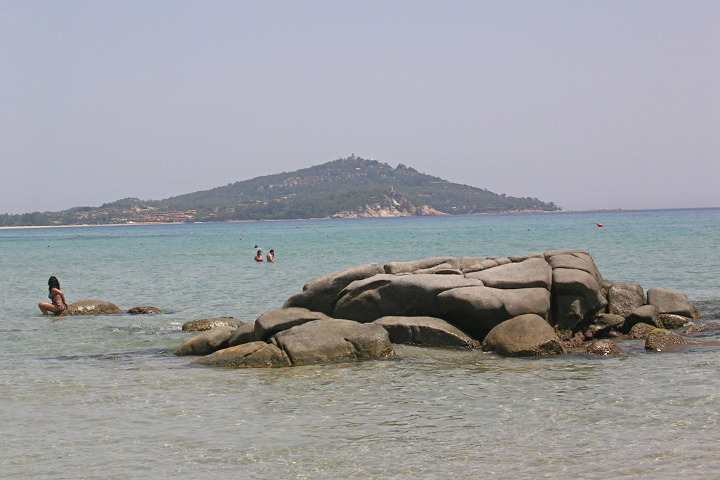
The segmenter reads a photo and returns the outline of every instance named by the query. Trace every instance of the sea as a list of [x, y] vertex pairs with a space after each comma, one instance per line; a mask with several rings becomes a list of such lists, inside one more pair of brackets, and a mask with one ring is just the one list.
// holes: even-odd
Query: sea
[[[720, 322], [720, 209], [570, 212], [431, 217], [10, 229], [0, 230], [0, 366], [0, 478], [7, 479], [430, 479], [606, 478], [720, 479], [720, 347], [701, 347], [666, 353], [646, 353], [642, 340], [620, 340], [622, 355], [606, 358], [580, 354], [533, 359], [504, 358], [477, 350], [435, 349], [396, 345], [394, 359], [270, 369], [227, 369], [196, 366], [192, 357], [173, 356], [172, 350], [195, 335], [180, 328], [187, 321], [226, 316], [249, 322], [282, 304], [312, 278], [360, 265], [446, 256], [500, 257], [557, 250], [582, 249], [590, 251], [604, 279], [683, 291], [704, 315], [697, 323]], [[42, 316], [36, 304], [47, 299], [47, 279], [55, 274], [69, 303], [90, 299], [110, 301], [125, 311], [138, 305], [159, 307], [161, 314], [66, 317]], [[252, 261], [257, 249], [276, 251], [276, 263]], [[699, 338], [720, 341], [718, 331], [708, 331]]]

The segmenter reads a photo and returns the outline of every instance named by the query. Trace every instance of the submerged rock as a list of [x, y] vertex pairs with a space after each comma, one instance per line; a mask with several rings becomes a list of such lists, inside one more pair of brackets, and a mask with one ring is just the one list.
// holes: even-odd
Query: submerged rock
[[151, 306], [144, 306], [140, 307], [133, 307], [126, 312], [133, 315], [140, 314], [159, 314], [164, 312], [160, 308]]
[[218, 317], [214, 318], [195, 320], [184, 323], [182, 327], [182, 331], [191, 332], [211, 330], [213, 328], [221, 326], [229, 326], [236, 327], [242, 323], [237, 321], [234, 317]]

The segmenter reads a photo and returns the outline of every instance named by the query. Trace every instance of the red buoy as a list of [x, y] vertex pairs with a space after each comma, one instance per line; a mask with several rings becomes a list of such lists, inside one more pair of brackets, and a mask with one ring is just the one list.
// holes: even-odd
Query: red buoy
[[596, 223], [597, 227], [603, 227], [605, 226], [601, 223], [597, 223], [597, 225]]

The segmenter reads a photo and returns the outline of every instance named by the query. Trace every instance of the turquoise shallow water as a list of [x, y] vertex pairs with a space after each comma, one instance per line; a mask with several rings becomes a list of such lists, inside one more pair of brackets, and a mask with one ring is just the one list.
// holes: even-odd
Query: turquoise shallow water
[[[185, 321], [225, 315], [248, 321], [281, 304], [311, 278], [364, 263], [399, 261], [435, 256], [504, 256], [571, 248], [589, 249], [605, 279], [685, 291], [709, 321], [720, 320], [720, 209], [597, 212], [427, 218], [374, 219], [0, 230], [3, 312], [0, 316], [0, 423], [3, 427], [0, 467], [1, 478], [144, 478], [150, 476], [184, 478], [418, 478], [716, 478], [720, 472], [718, 422], [720, 407], [720, 349], [698, 349], [689, 353], [646, 354], [639, 342], [624, 342], [625, 354], [610, 360], [572, 356], [535, 360], [501, 359], [485, 353], [397, 347], [397, 360], [268, 370], [218, 370], [198, 367], [168, 352], [192, 335], [179, 331]], [[111, 301], [123, 309], [152, 304], [167, 313], [148, 316], [119, 315], [56, 320], [42, 317], [35, 304], [45, 298], [47, 277], [57, 275], [69, 302], [93, 298]], [[276, 264], [252, 263], [255, 245], [278, 252]]]

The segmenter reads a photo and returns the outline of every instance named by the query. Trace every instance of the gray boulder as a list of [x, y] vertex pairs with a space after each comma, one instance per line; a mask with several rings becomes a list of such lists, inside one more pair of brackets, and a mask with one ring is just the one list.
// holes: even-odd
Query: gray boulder
[[680, 292], [659, 288], [653, 288], [648, 290], [647, 295], [647, 303], [656, 306], [661, 314], [675, 314], [691, 318], [701, 318], [697, 310], [688, 299], [686, 295]]
[[618, 283], [612, 285], [608, 291], [608, 312], [626, 317], [632, 313], [636, 309], [646, 304], [643, 287], [638, 284], [630, 283]]
[[483, 351], [493, 351], [505, 356], [539, 356], [559, 354], [565, 354], [566, 352], [560, 340], [553, 329], [546, 320], [536, 314], [528, 314], [515, 317], [500, 324], [492, 329], [485, 338], [482, 344]]
[[294, 307], [305, 308], [312, 311], [320, 312], [330, 315], [334, 307], [338, 293], [352, 282], [384, 273], [383, 267], [376, 263], [360, 266], [328, 274], [310, 281], [303, 287], [303, 291], [289, 298], [282, 307], [289, 308]]
[[209, 330], [205, 331], [182, 344], [174, 350], [174, 354], [179, 356], [192, 355], [207, 355], [216, 351], [227, 347], [228, 341], [236, 327], [232, 326], [220, 326]]
[[238, 322], [234, 317], [215, 317], [217, 318], [204, 319], [189, 321], [183, 324], [182, 331], [188, 332], [205, 331], [220, 326], [231, 326], [236, 327], [242, 322]]
[[552, 279], [552, 270], [546, 261], [542, 258], [533, 257], [522, 261], [497, 266], [493, 268], [489, 268], [476, 272], [465, 274], [469, 278], [473, 278], [481, 280], [485, 286], [506, 289], [529, 288], [543, 288], [550, 290]]
[[445, 268], [458, 269], [459, 267], [459, 260], [454, 257], [435, 257], [426, 259], [404, 262], [393, 262], [389, 263], [384, 266], [384, 273], [388, 274], [411, 273], [418, 270], [429, 269], [444, 264]]
[[514, 317], [525, 314], [535, 314], [545, 319], [550, 309], [550, 292], [543, 288], [512, 289], [507, 290], [481, 286], [472, 286], [450, 289], [437, 295], [437, 307], [440, 312], [437, 316], [446, 320], [473, 337], [482, 340], [488, 333], [492, 329], [499, 324]]
[[257, 340], [255, 333], [255, 322], [251, 322], [242, 324], [237, 327], [229, 338], [227, 343], [228, 347], [236, 346], [241, 344], [253, 342]]
[[382, 326], [373, 324], [362, 324], [349, 320], [328, 319], [312, 321], [278, 333], [271, 338], [271, 342], [286, 353], [293, 366], [332, 362], [356, 360], [381, 359], [388, 358], [394, 354], [388, 333]]
[[195, 361], [195, 363], [207, 366], [239, 368], [274, 367], [286, 367], [292, 365], [286, 354], [275, 345], [258, 341], [226, 348], [200, 358]]
[[99, 315], [114, 314], [123, 313], [121, 309], [115, 305], [109, 302], [100, 300], [82, 300], [71, 304], [64, 310], [56, 315], [61, 316]]
[[258, 318], [254, 323], [254, 334], [255, 340], [261, 341], [265, 341], [276, 333], [310, 321], [322, 319], [329, 319], [329, 316], [320, 312], [314, 312], [304, 308], [291, 307], [289, 308], [277, 309], [265, 313]]
[[480, 346], [479, 342], [444, 320], [433, 317], [408, 317], [386, 316], [372, 322], [383, 327], [388, 331], [391, 343], [429, 346], [430, 347], [453, 347], [476, 348]]
[[382, 274], [363, 280], [356, 281], [347, 286], [341, 293], [331, 316], [335, 318], [349, 319], [364, 323], [373, 321], [384, 316], [425, 316], [440, 317], [436, 297], [442, 292], [458, 287], [483, 285], [481, 281], [456, 275], [430, 275], [426, 274], [404, 275], [396, 275]]

